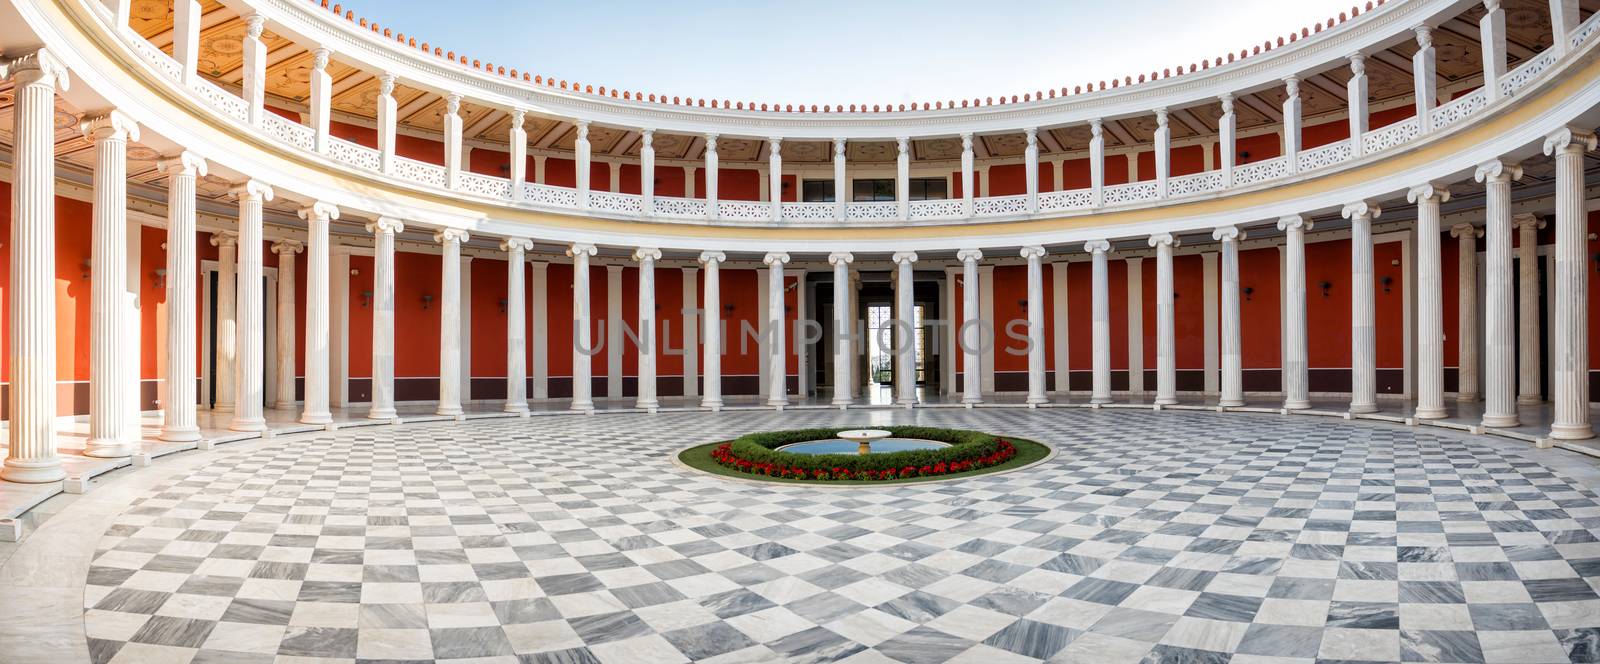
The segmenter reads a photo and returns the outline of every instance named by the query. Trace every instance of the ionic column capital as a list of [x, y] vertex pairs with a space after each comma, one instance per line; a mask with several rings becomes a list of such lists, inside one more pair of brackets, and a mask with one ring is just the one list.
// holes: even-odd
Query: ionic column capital
[[444, 228], [435, 232], [433, 237], [435, 241], [444, 244], [451, 242], [464, 243], [470, 239], [469, 232], [463, 229], [451, 228]]
[[395, 87], [398, 79], [396, 75], [392, 73], [385, 72], [378, 76], [380, 84], [380, 95], [386, 97], [392, 96]]
[[1415, 204], [1424, 202], [1433, 203], [1443, 203], [1449, 201], [1451, 193], [1447, 185], [1440, 183], [1426, 183], [1411, 187], [1407, 194], [1407, 202]]
[[320, 47], [313, 50], [313, 69], [319, 71], [325, 70], [330, 61], [332, 51], [325, 47]]
[[326, 223], [340, 218], [340, 210], [336, 205], [320, 201], [316, 201], [299, 209], [297, 213], [300, 218], [308, 222], [315, 222]]
[[1159, 233], [1150, 235], [1147, 241], [1148, 246], [1153, 247], [1158, 247], [1164, 245], [1168, 246], [1169, 248], [1176, 247], [1180, 244], [1179, 240], [1169, 233]]
[[1432, 31], [1432, 27], [1425, 24], [1421, 24], [1413, 28], [1419, 48], [1425, 49], [1433, 47]]
[[1480, 238], [1484, 235], [1483, 231], [1472, 224], [1466, 222], [1463, 222], [1452, 225], [1449, 231], [1451, 236], [1458, 238], [1465, 237]]
[[833, 143], [834, 156], [837, 160], [846, 157], [847, 139], [843, 138], [834, 138]]
[[18, 87], [37, 83], [46, 83], [59, 90], [66, 91], [70, 85], [69, 69], [47, 49], [41, 48], [30, 53], [5, 61], [0, 70], [0, 79], [11, 79]]
[[769, 146], [769, 155], [772, 157], [776, 157], [781, 155], [781, 147], [783, 139], [782, 137], [768, 137], [767, 141]]
[[1299, 89], [1300, 79], [1296, 76], [1291, 75], [1283, 79], [1286, 89], [1286, 94], [1287, 98], [1292, 99], [1299, 96]]
[[1099, 139], [1103, 138], [1103, 120], [1100, 118], [1094, 118], [1090, 120], [1091, 135], [1093, 139]]
[[1562, 151], [1570, 151], [1580, 153], [1596, 149], [1596, 135], [1590, 132], [1570, 127], [1565, 127], [1546, 136], [1543, 146], [1543, 154], [1552, 156]]
[[1212, 236], [1214, 240], [1221, 241], [1239, 241], [1245, 239], [1247, 233], [1235, 226], [1222, 226], [1214, 229]]
[[1300, 215], [1289, 215], [1280, 218], [1277, 224], [1278, 230], [1287, 232], [1300, 231], [1307, 231], [1311, 229], [1313, 225], [1311, 221]]
[[836, 266], [842, 263], [847, 265], [853, 262], [853, 254], [849, 252], [833, 252], [828, 257], [828, 262], [832, 265]]
[[919, 258], [915, 252], [896, 252], [891, 257], [891, 261], [897, 265], [914, 263]]
[[716, 153], [719, 134], [705, 134], [705, 150], [708, 155], [715, 155]]
[[1224, 115], [1232, 114], [1234, 111], [1235, 96], [1230, 92], [1226, 92], [1219, 95], [1219, 101], [1221, 105], [1221, 109]]
[[785, 264], [790, 261], [790, 257], [787, 253], [781, 252], [767, 253], [763, 259], [764, 264], [771, 266], [776, 263], [781, 264]]
[[969, 152], [973, 150], [973, 146], [974, 134], [971, 132], [965, 132], [960, 135], [963, 152]]
[[908, 155], [909, 149], [909, 137], [896, 137], [897, 154], [900, 156], [904, 156]]
[[1375, 219], [1379, 217], [1381, 213], [1381, 209], [1375, 201], [1362, 200], [1344, 205], [1341, 211], [1341, 216], [1346, 219], [1350, 219], [1363, 218], [1369, 220]]
[[284, 239], [274, 242], [271, 246], [271, 251], [281, 256], [303, 253], [304, 245], [301, 241], [293, 239]]
[[80, 131], [85, 138], [94, 142], [107, 139], [118, 140], [139, 140], [140, 135], [139, 126], [132, 118], [118, 110], [110, 110], [100, 115], [84, 120], [80, 125]]
[[1542, 229], [1547, 225], [1537, 215], [1530, 213], [1522, 213], [1512, 216], [1512, 222], [1513, 228], [1520, 230], [1524, 228], [1531, 228], [1535, 230]]
[[269, 185], [259, 180], [250, 179], [236, 184], [230, 188], [228, 194], [235, 199], [241, 201], [251, 201], [268, 202], [273, 200], [275, 196], [274, 189]]
[[1495, 159], [1482, 163], [1475, 168], [1474, 180], [1478, 182], [1490, 182], [1505, 183], [1521, 179], [1523, 172], [1520, 163], [1506, 161], [1499, 159]]
[[264, 31], [266, 22], [266, 17], [259, 14], [252, 14], [246, 18], [247, 31], [247, 37], [251, 39], [259, 39], [262, 35]]
[[584, 256], [591, 257], [597, 255], [597, 246], [587, 243], [576, 243], [569, 246], [566, 252], [566, 256], [573, 257]]
[[1042, 258], [1047, 253], [1044, 247], [1036, 245], [1031, 245], [1020, 248], [1019, 256], [1030, 261], [1036, 261]]
[[1360, 76], [1365, 75], [1365, 62], [1366, 56], [1358, 51], [1347, 56], [1350, 63], [1350, 66], [1353, 76]]
[[238, 235], [235, 231], [218, 231], [212, 233], [209, 241], [211, 245], [223, 249], [237, 247]]
[[957, 258], [964, 263], [980, 261], [983, 257], [982, 250], [973, 248], [975, 249], [963, 249], [957, 252]]
[[504, 239], [500, 242], [499, 247], [502, 251], [513, 252], [525, 252], [530, 251], [533, 247], [532, 239], [515, 237], [509, 237]]
[[640, 129], [641, 139], [641, 149], [653, 149], [653, 141], [654, 129]]
[[704, 251], [699, 256], [697, 260], [703, 264], [719, 264], [726, 260], [726, 256], [723, 252], [717, 251]]
[[511, 112], [511, 127], [513, 131], [519, 131], [524, 129], [526, 110], [521, 108], [514, 108]]
[[1109, 252], [1111, 248], [1109, 241], [1102, 239], [1100, 240], [1092, 240], [1085, 243], [1084, 250], [1091, 254], [1104, 254]]
[[641, 262], [653, 262], [661, 259], [662, 253], [659, 248], [647, 247], [641, 247], [636, 249], [632, 256], [633, 260]]
[[164, 174], [169, 176], [180, 175], [187, 175], [197, 177], [204, 177], [207, 173], [207, 161], [197, 153], [190, 151], [184, 151], [174, 155], [163, 158], [157, 162], [158, 169]]
[[375, 235], [382, 234], [394, 235], [404, 231], [404, 223], [399, 219], [385, 216], [381, 216], [372, 222], [366, 225], [365, 229]]

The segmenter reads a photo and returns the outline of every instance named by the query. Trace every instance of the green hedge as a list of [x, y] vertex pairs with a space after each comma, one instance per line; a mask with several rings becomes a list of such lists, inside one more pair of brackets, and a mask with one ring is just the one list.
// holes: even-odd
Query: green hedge
[[731, 441], [731, 451], [739, 458], [757, 464], [769, 464], [800, 468], [810, 471], [844, 468], [853, 472], [878, 471], [956, 463], [981, 458], [995, 453], [1000, 448], [1000, 439], [993, 435], [977, 431], [914, 426], [881, 426], [895, 437], [921, 439], [949, 443], [950, 447], [863, 455], [853, 454], [805, 455], [778, 451], [774, 448], [794, 443], [837, 438], [837, 433], [863, 427], [821, 428], [752, 433]]

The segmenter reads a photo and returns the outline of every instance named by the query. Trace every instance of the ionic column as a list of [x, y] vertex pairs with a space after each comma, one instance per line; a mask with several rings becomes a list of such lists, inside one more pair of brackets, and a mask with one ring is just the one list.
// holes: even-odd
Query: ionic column
[[1351, 376], [1352, 392], [1349, 413], [1369, 413], [1378, 411], [1376, 395], [1375, 285], [1373, 255], [1372, 222], [1381, 214], [1381, 210], [1374, 202], [1360, 201], [1343, 206], [1341, 214], [1351, 222], [1351, 319], [1352, 323], [1351, 342]]
[[138, 430], [131, 427], [130, 411], [136, 411], [137, 404], [127, 399], [128, 371], [131, 367], [120, 354], [124, 332], [137, 324], [125, 301], [128, 254], [128, 231], [126, 215], [126, 147], [130, 139], [137, 140], [139, 129], [130, 118], [118, 111], [111, 112], [86, 120], [79, 130], [96, 145], [92, 242], [91, 282], [90, 427], [84, 453], [92, 457], [126, 457], [137, 451], [139, 442]]
[[262, 211], [264, 203], [273, 199], [274, 193], [270, 186], [255, 180], [249, 180], [235, 187], [230, 193], [239, 201], [240, 210], [237, 276], [237, 305], [235, 393], [237, 401], [229, 428], [236, 431], [261, 431], [266, 429], [263, 413], [264, 393], [264, 329], [265, 314], [262, 285], [264, 280]]
[[1112, 402], [1111, 383], [1111, 354], [1108, 262], [1109, 242], [1105, 240], [1095, 240], [1085, 243], [1085, 250], [1092, 255], [1092, 385], [1091, 404], [1106, 404]]
[[[589, 206], [589, 195], [591, 187], [591, 145], [588, 139], [589, 121], [585, 120], [578, 120], [574, 122], [576, 133], [574, 148], [576, 187], [579, 207], [586, 210]], [[708, 140], [708, 151], [711, 144]], [[707, 176], [715, 174], [709, 172]]]
[[1221, 243], [1220, 279], [1221, 283], [1220, 395], [1218, 406], [1233, 407], [1244, 405], [1242, 382], [1242, 353], [1240, 304], [1239, 300], [1240, 290], [1238, 267], [1238, 244], [1246, 235], [1235, 226], [1225, 226], [1214, 229], [1213, 238]]
[[1090, 155], [1089, 161], [1094, 207], [1101, 207], [1104, 202], [1104, 177], [1105, 157], [1104, 150], [1103, 121], [1095, 117], [1090, 124], [1092, 137], [1089, 146]]
[[[1486, 427], [1515, 427], [1519, 421], [1515, 405], [1516, 373], [1512, 253], [1512, 223], [1510, 191], [1512, 181], [1521, 178], [1520, 165], [1494, 160], [1480, 165], [1475, 172], [1475, 179], [1486, 184], [1486, 280], [1485, 407], [1482, 425]], [[1503, 33], [1503, 12], [1501, 22]]]
[[1037, 134], [1037, 128], [1029, 127], [1024, 130], [1026, 143], [1024, 155], [1025, 159], [1025, 179], [1027, 200], [1026, 204], [1028, 212], [1033, 213], [1038, 211], [1039, 178], [1039, 154]]
[[846, 139], [836, 138], [833, 142], [833, 163], [835, 210], [835, 219], [839, 221], [846, 220], [848, 213], [849, 189], [846, 175], [847, 171], [846, 149], [847, 143]]
[[909, 174], [910, 156], [909, 137], [898, 137], [896, 141], [897, 150], [896, 173], [896, 183], [897, 219], [909, 219]]
[[1552, 438], [1568, 440], [1592, 438], [1594, 434], [1589, 418], [1588, 283], [1587, 227], [1584, 197], [1584, 153], [1597, 147], [1595, 134], [1565, 128], [1546, 137], [1543, 153], [1555, 157], [1556, 166], [1554, 323], [1555, 327], [1555, 346], [1550, 353], [1554, 388], [1554, 418], [1550, 434]]
[[525, 238], [507, 238], [500, 243], [501, 251], [508, 251], [507, 360], [507, 400], [503, 411], [510, 413], [524, 413], [528, 411], [526, 366], [527, 362], [526, 299], [524, 271], [526, 267], [525, 252], [532, 249], [532, 241]]
[[236, 340], [237, 328], [235, 310], [238, 234], [231, 232], [222, 231], [212, 234], [210, 243], [218, 249], [218, 273], [215, 300], [216, 333], [214, 341], [216, 357], [215, 361], [216, 375], [214, 412], [232, 412], [234, 405], [235, 374], [238, 360]]
[[365, 228], [374, 235], [374, 273], [372, 315], [372, 396], [368, 419], [391, 420], [397, 417], [394, 401], [395, 322], [395, 235], [404, 231], [403, 221], [390, 217], [380, 217]]
[[705, 190], [704, 197], [706, 204], [706, 219], [719, 219], [718, 204], [718, 161], [717, 146], [718, 134], [707, 134], [705, 138], [705, 151], [704, 155], [705, 165]]
[[653, 130], [645, 129], [641, 133], [640, 170], [640, 182], [641, 204], [642, 213], [647, 216], [654, 216], [654, 207], [655, 192], [654, 187], [655, 151], [653, 147]]
[[1019, 254], [1027, 261], [1027, 295], [1028, 337], [1028, 395], [1025, 402], [1032, 407], [1049, 402], [1046, 392], [1046, 372], [1044, 310], [1045, 304], [1042, 281], [1042, 258], [1046, 252], [1042, 246], [1024, 246]]
[[339, 218], [340, 211], [336, 206], [319, 201], [299, 210], [299, 215], [307, 224], [307, 293], [305, 331], [303, 405], [300, 422], [306, 424], [326, 424], [332, 421], [329, 405], [331, 372], [330, 361], [330, 301], [331, 285], [329, 255], [329, 224]]
[[1477, 363], [1478, 345], [1476, 320], [1477, 298], [1476, 239], [1482, 235], [1471, 223], [1462, 223], [1451, 226], [1450, 235], [1458, 239], [1458, 381], [1457, 400], [1465, 402], [1477, 401], [1478, 396], [1478, 374]]
[[835, 319], [833, 340], [834, 356], [833, 397], [832, 404], [842, 408], [853, 402], [853, 360], [850, 343], [852, 312], [850, 305], [850, 281], [849, 268], [854, 256], [848, 252], [836, 252], [829, 255], [828, 259], [833, 268], [833, 304]]
[[591, 355], [594, 350], [591, 340], [590, 291], [589, 259], [598, 252], [594, 244], [578, 243], [570, 246], [566, 252], [573, 260], [573, 307], [574, 343], [572, 359], [572, 388], [571, 409], [579, 411], [593, 411], [591, 371]]
[[1172, 264], [1173, 250], [1179, 242], [1167, 232], [1150, 236], [1147, 244], [1157, 249], [1156, 279], [1156, 348], [1157, 382], [1154, 404], [1159, 405], [1176, 405], [1175, 331]]
[[1418, 360], [1416, 417], [1420, 419], [1436, 419], [1445, 417], [1446, 413], [1443, 403], [1443, 346], [1440, 205], [1449, 198], [1449, 191], [1441, 186], [1427, 184], [1410, 188], [1407, 201], [1417, 205], [1417, 295], [1417, 354]]
[[256, 14], [246, 17], [246, 35], [243, 41], [242, 94], [246, 104], [248, 122], [253, 126], [258, 126], [265, 111], [264, 99], [266, 82], [267, 49], [261, 39], [266, 20], [264, 16]]
[[1418, 49], [1412, 59], [1414, 86], [1414, 95], [1419, 133], [1425, 134], [1431, 131], [1430, 115], [1437, 102], [1436, 55], [1431, 34], [1432, 28], [1424, 24], [1414, 28]]
[[296, 405], [296, 378], [297, 374], [295, 329], [296, 325], [296, 255], [304, 250], [302, 243], [296, 240], [284, 239], [273, 244], [271, 250], [278, 255], [278, 273], [275, 341], [277, 366], [275, 371], [277, 382], [274, 409], [291, 411]]
[[1290, 173], [1298, 172], [1298, 155], [1302, 141], [1301, 133], [1302, 105], [1299, 93], [1299, 79], [1293, 75], [1284, 79], [1286, 90], [1286, 97], [1282, 107], [1283, 121], [1283, 144], [1287, 167]]
[[461, 244], [468, 239], [468, 232], [460, 229], [442, 229], [434, 234], [434, 240], [442, 245], [441, 308], [439, 399], [435, 414], [443, 416], [458, 416], [462, 414], [461, 304]]
[[[518, 108], [511, 111], [511, 127], [509, 131], [509, 174], [511, 182], [511, 197], [513, 201], [525, 201], [525, 190], [524, 185], [527, 179], [527, 133], [524, 127], [526, 110]], [[640, 183], [653, 187], [653, 178], [644, 178]]]
[[704, 301], [703, 306], [704, 324], [702, 330], [702, 362], [704, 369], [701, 406], [714, 411], [722, 408], [721, 387], [721, 377], [722, 333], [719, 266], [726, 258], [722, 252], [706, 251], [699, 256], [699, 262], [704, 265]]
[[1499, 81], [1506, 74], [1506, 36], [1505, 13], [1501, 5], [1501, 0], [1483, 0], [1485, 12], [1479, 22], [1480, 34], [1480, 45], [1483, 63], [1483, 87], [1488, 101], [1493, 101], [1499, 97]]
[[378, 76], [380, 83], [379, 95], [376, 101], [377, 109], [377, 146], [380, 156], [380, 171], [386, 174], [392, 174], [394, 161], [396, 154], [395, 141], [397, 121], [397, 103], [392, 94], [397, 80], [394, 74], [385, 73]]
[[1518, 233], [1517, 259], [1518, 265], [1518, 382], [1517, 405], [1536, 405], [1542, 402], [1541, 370], [1540, 363], [1542, 341], [1540, 337], [1540, 280], [1538, 266], [1538, 230], [1544, 228], [1545, 223], [1532, 214], [1518, 214], [1513, 219], [1513, 225]]
[[981, 347], [983, 343], [983, 332], [980, 311], [980, 294], [978, 261], [982, 260], [982, 251], [977, 249], [965, 249], [958, 252], [957, 257], [963, 263], [963, 302], [962, 321], [959, 338], [962, 346], [963, 358], [963, 390], [962, 403], [970, 405], [982, 403], [982, 392]]
[[459, 111], [462, 100], [461, 95], [452, 93], [446, 96], [446, 111], [443, 118], [444, 157], [447, 185], [451, 189], [457, 189], [463, 165], [462, 135], [463, 127]]
[[197, 399], [197, 312], [197, 266], [195, 191], [196, 179], [206, 173], [207, 165], [204, 159], [192, 152], [184, 152], [160, 162], [159, 167], [168, 177], [168, 216], [166, 269], [167, 339], [165, 380], [167, 385], [167, 402], [162, 404], [164, 419], [160, 439], [167, 441], [194, 441], [200, 438], [196, 415]]
[[[309, 83], [310, 87], [309, 98], [311, 127], [314, 131], [314, 149], [320, 153], [326, 153], [329, 142], [330, 134], [332, 83], [331, 77], [326, 70], [331, 57], [331, 51], [326, 48], [315, 48], [313, 52], [313, 60]], [[179, 0], [185, 3], [192, 0]]]
[[890, 258], [897, 267], [895, 293], [896, 298], [894, 334], [895, 342], [895, 401], [896, 405], [911, 406], [917, 402], [916, 392], [915, 341], [916, 324], [914, 302], [914, 277], [913, 266], [917, 259], [916, 252], [897, 252]]
[[1154, 134], [1154, 155], [1158, 196], [1165, 198], [1168, 193], [1168, 182], [1170, 170], [1170, 132], [1168, 112], [1167, 108], [1159, 108], [1155, 110], [1157, 122], [1157, 128]]
[[1308, 383], [1308, 349], [1305, 294], [1305, 233], [1313, 224], [1299, 215], [1282, 217], [1276, 226], [1286, 234], [1286, 272], [1284, 280], [1284, 298], [1286, 306], [1285, 343], [1283, 378], [1286, 409], [1305, 409], [1310, 407]]
[[1347, 95], [1348, 115], [1351, 150], [1355, 157], [1363, 154], [1363, 136], [1367, 131], [1369, 121], [1368, 104], [1368, 78], [1365, 72], [1365, 56], [1358, 52], [1348, 56], [1352, 75], [1347, 84]]
[[639, 332], [636, 407], [654, 413], [659, 406], [657, 398], [656, 346], [657, 328], [655, 314], [655, 263], [662, 255], [658, 248], [638, 248], [632, 257], [639, 262], [639, 280], [638, 327]]
[[1234, 111], [1234, 96], [1230, 93], [1224, 93], [1219, 98], [1222, 111], [1222, 116], [1218, 119], [1220, 169], [1225, 187], [1231, 187], [1233, 183], [1233, 171], [1237, 154], [1236, 133], [1237, 116]]
[[784, 299], [785, 287], [783, 266], [791, 259], [787, 253], [777, 252], [765, 254], [764, 263], [769, 267], [768, 290], [768, 323], [771, 327], [771, 342], [769, 346], [769, 392], [768, 405], [780, 408], [788, 404], [786, 374], [785, 312]]
[[781, 149], [782, 139], [778, 137], [772, 137], [768, 139], [769, 145], [769, 186], [770, 220], [779, 222], [782, 218], [782, 162]]

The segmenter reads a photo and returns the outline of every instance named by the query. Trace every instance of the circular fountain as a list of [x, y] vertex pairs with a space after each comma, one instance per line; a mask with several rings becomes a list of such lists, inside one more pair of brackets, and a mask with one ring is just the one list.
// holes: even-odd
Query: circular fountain
[[778, 447], [777, 451], [811, 455], [834, 454], [849, 454], [852, 450], [859, 455], [917, 450], [934, 449], [948, 447], [948, 443], [921, 439], [892, 437], [892, 432], [879, 429], [854, 429], [838, 432], [835, 439], [827, 439], [794, 443]]

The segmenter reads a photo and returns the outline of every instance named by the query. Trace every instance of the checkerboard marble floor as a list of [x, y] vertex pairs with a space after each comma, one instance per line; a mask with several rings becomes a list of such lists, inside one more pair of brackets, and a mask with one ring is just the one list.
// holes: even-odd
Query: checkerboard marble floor
[[[1305, 418], [1190, 412], [1059, 410], [916, 410], [656, 414], [425, 424], [345, 430], [241, 449], [149, 490], [117, 518], [99, 541], [87, 576], [85, 626], [94, 662], [767, 662], [771, 661], [926, 662], [1600, 662], [1600, 505], [1591, 486], [1506, 444], [1441, 430]], [[763, 429], [912, 422], [979, 429], [1041, 440], [1059, 451], [1053, 459], [1022, 471], [944, 483], [857, 488], [812, 488], [731, 481], [676, 467], [670, 456], [684, 446]]]

